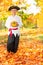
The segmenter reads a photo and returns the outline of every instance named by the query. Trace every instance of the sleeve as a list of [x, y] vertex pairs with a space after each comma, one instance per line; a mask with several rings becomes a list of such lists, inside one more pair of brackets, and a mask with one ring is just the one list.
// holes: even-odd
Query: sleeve
[[23, 26], [22, 20], [20, 16], [19, 19], [19, 28]]
[[9, 22], [9, 17], [8, 17], [5, 24], [5, 27], [8, 28], [10, 27]]

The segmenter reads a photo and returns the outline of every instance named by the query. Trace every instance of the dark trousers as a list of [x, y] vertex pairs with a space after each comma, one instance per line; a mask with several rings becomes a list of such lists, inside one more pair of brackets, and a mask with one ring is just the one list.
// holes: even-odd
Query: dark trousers
[[15, 35], [13, 33], [11, 38], [9, 34], [8, 38], [7, 49], [8, 52], [11, 52], [9, 51], [16, 53], [18, 48], [19, 42], [19, 37], [17, 33], [15, 38]]

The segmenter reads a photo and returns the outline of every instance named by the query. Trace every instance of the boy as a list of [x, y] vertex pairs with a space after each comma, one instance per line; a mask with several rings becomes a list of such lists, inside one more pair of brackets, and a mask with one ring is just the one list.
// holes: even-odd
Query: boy
[[[9, 6], [9, 11], [10, 11], [12, 15], [7, 18], [5, 25], [8, 29], [9, 30], [8, 35], [8, 40], [7, 47], [7, 51], [10, 52], [10, 51], [16, 53], [18, 48], [19, 40], [20, 35], [19, 28], [22, 27], [22, 23], [21, 18], [17, 15], [16, 14], [18, 11], [19, 10], [21, 9], [17, 6], [11, 6], [10, 8]], [[17, 24], [14, 24], [15, 23]], [[14, 25], [15, 25], [15, 26], [14, 27]]]

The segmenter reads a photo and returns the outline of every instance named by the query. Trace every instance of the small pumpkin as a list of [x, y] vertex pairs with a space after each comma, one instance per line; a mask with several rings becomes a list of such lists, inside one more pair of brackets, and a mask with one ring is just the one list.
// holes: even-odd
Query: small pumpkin
[[11, 22], [11, 24], [12, 27], [17, 27], [18, 25], [19, 24], [15, 21]]

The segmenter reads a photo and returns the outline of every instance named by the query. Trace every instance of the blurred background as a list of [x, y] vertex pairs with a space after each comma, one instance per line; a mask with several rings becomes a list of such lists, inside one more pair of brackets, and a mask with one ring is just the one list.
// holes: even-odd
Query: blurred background
[[[0, 0], [0, 65], [43, 65], [43, 0]], [[8, 11], [8, 8], [12, 5], [16, 5], [20, 7], [22, 9], [18, 11], [17, 15], [19, 15], [22, 19], [23, 26], [24, 27], [20, 28], [20, 34], [21, 32], [20, 37], [19, 44], [20, 42], [17, 53], [15, 53], [15, 54], [10, 52], [9, 54], [7, 51], [7, 47], [6, 49], [7, 45], [8, 35], [8, 30], [5, 26], [5, 23], [8, 16], [12, 14]]]
[[[5, 28], [5, 23], [8, 16], [11, 14], [8, 10], [9, 6], [14, 5], [16, 5], [20, 7], [22, 9], [20, 10], [19, 10], [17, 14], [20, 16], [21, 16], [23, 24], [23, 26], [20, 31], [21, 31], [21, 36], [23, 34], [25, 36], [23, 33], [25, 32], [25, 34], [29, 35], [30, 33], [30, 38], [32, 34], [32, 38], [37, 36], [39, 35], [40, 36], [41, 34], [41, 38], [43, 41], [43, 0], [30, 0], [32, 1], [28, 0], [0, 0], [0, 39], [3, 43], [3, 40], [1, 40], [5, 38], [4, 37], [3, 35], [7, 35], [8, 31], [6, 27]], [[2, 37], [4, 38], [1, 38]], [[38, 38], [39, 38], [40, 37], [38, 37]], [[0, 43], [1, 43], [1, 42], [0, 41]]]

